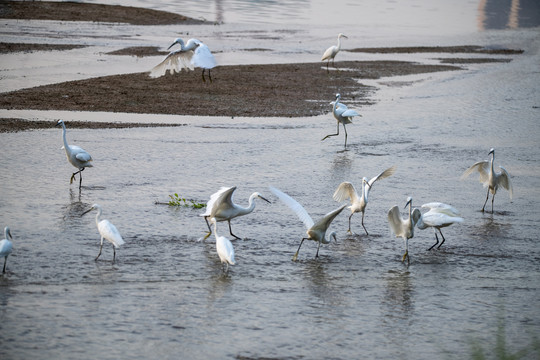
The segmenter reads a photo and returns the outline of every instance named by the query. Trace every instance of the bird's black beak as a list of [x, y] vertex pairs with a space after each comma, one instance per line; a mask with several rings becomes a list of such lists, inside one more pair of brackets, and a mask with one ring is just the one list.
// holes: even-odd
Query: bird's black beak
[[81, 214], [81, 217], [93, 210], [93, 208], [90, 208], [90, 209], [86, 211]]
[[265, 201], [269, 203], [272, 203], [270, 201], [263, 197], [259, 195], [259, 199], [260, 198]]
[[175, 42], [171, 44], [167, 49], [168, 50], [176, 44], [176, 42]]

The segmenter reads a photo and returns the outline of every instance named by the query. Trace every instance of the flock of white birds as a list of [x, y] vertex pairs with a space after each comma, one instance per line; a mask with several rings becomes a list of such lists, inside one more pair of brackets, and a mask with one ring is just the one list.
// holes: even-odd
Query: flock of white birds
[[[395, 236], [403, 238], [405, 245], [405, 252], [401, 260], [409, 263], [408, 242], [414, 235], [414, 228], [424, 229], [433, 228], [435, 232], [436, 243], [427, 249], [440, 248], [445, 241], [441, 228], [463, 222], [458, 210], [448, 204], [433, 202], [421, 205], [430, 210], [422, 214], [418, 208], [413, 208], [412, 198], [408, 197], [405, 206], [408, 210], [408, 218], [403, 218], [397, 205], [393, 206], [387, 213], [389, 226]], [[241, 239], [232, 232], [230, 220], [251, 213], [255, 208], [255, 198], [271, 203], [257, 191], [249, 197], [248, 206], [243, 207], [235, 203], [233, 197], [236, 187], [222, 187], [222, 188], [210, 196], [205, 212], [200, 215], [206, 222], [209, 231], [203, 240], [212, 234], [211, 223], [216, 240], [216, 250], [222, 264], [227, 266], [222, 270], [228, 273], [229, 265], [236, 265], [234, 248], [228, 237], [217, 235], [217, 222], [228, 222], [230, 236]], [[186, 43], [178, 37], [168, 49], [179, 43], [181, 49], [170, 52], [165, 59], [150, 71], [150, 77], [164, 76], [168, 71], [175, 73], [185, 69], [192, 70], [196, 67], [202, 68], [202, 80], [206, 81], [204, 74], [208, 70], [208, 79], [212, 81], [210, 70], [216, 66], [216, 62], [208, 47], [197, 39], [189, 39]], [[304, 240], [312, 240], [318, 243], [316, 257], [318, 257], [320, 245], [328, 243], [338, 235], [335, 231], [327, 235], [330, 224], [343, 210], [347, 205], [343, 204], [315, 222], [300, 203], [277, 188], [270, 187], [270, 191], [294, 212], [305, 225], [307, 237], [302, 238], [299, 246], [292, 259], [296, 261]], [[370, 179], [363, 177], [360, 195], [351, 182], [342, 182], [337, 188], [333, 196], [335, 201], [340, 202], [350, 199], [348, 229], [351, 234], [351, 217], [358, 212], [362, 213], [361, 224], [367, 236], [369, 234], [363, 222], [370, 191], [376, 182], [393, 175], [397, 167], [392, 166]], [[487, 190], [486, 200], [481, 210], [483, 213], [491, 192], [491, 208], [492, 214], [495, 195], [500, 186], [508, 190], [511, 199], [513, 191], [509, 173], [501, 166], [499, 173], [494, 170], [495, 150], [491, 149], [487, 155], [492, 155], [491, 160], [479, 161], [468, 168], [461, 177], [463, 179], [475, 172], [479, 172], [479, 180]], [[78, 170], [71, 175], [70, 185], [79, 174], [79, 192], [82, 186], [82, 172], [88, 167], [92, 167], [92, 157], [88, 152], [77, 146], [68, 144], [66, 138], [66, 127], [63, 121], [59, 120], [56, 125], [62, 127], [63, 146], [68, 162]], [[104, 239], [113, 245], [113, 264], [116, 257], [116, 251], [124, 242], [118, 229], [109, 221], [101, 218], [102, 209], [97, 203], [80, 216], [96, 209], [96, 225], [101, 238], [99, 254], [95, 257], [96, 262], [101, 255]], [[345, 125], [351, 123], [353, 116], [362, 116], [339, 101], [342, 97], [338, 93], [332, 104], [332, 112], [337, 122], [337, 133], [325, 136], [322, 140], [339, 134], [339, 123], [343, 125], [345, 133], [345, 148], [347, 144], [347, 133]], [[5, 227], [4, 232], [5, 238], [0, 241], [0, 257], [4, 257], [3, 273], [6, 272], [7, 258], [12, 252], [12, 236], [9, 227]], [[340, 32], [337, 45], [327, 49], [321, 60], [327, 60], [327, 72], [330, 59], [335, 67], [334, 59], [341, 47], [341, 38], [348, 38]], [[439, 245], [438, 231], [442, 239]]]

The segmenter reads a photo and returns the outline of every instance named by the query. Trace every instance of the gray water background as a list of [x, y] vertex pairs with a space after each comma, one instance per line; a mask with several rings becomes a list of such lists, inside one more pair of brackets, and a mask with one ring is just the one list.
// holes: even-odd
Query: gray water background
[[[0, 357], [8, 359], [39, 358], [340, 358], [392, 358], [419, 359], [471, 357], [473, 341], [492, 353], [498, 328], [502, 320], [509, 350], [525, 349], [540, 332], [540, 253], [538, 246], [540, 68], [538, 28], [479, 29], [477, 3], [464, 1], [457, 5], [453, 25], [444, 22], [450, 11], [443, 3], [412, 2], [410, 7], [386, 1], [387, 14], [417, 14], [414, 22], [407, 16], [386, 19], [372, 2], [361, 13], [372, 11], [372, 21], [386, 26], [359, 24], [347, 15], [348, 47], [373, 46], [474, 44], [525, 49], [522, 55], [503, 56], [511, 62], [465, 65], [461, 71], [360, 81], [376, 87], [372, 95], [375, 105], [356, 108], [364, 115], [349, 126], [349, 151], [343, 151], [343, 137], [319, 140], [336, 129], [331, 113], [309, 118], [230, 118], [77, 112], [0, 110], [2, 116], [50, 120], [52, 129], [2, 134], [0, 224], [12, 228], [14, 251], [8, 260], [8, 273], [0, 278]], [[175, 27], [139, 27], [110, 24], [5, 21], [1, 36], [8, 41], [86, 42], [91, 48], [68, 51], [64, 57], [49, 53], [1, 55], [4, 72], [0, 82], [4, 91], [56, 81], [147, 69], [160, 58], [111, 57], [103, 52], [136, 44], [168, 44]], [[223, 19], [236, 15], [237, 23], [181, 29], [181, 34], [203, 38], [223, 64], [304, 61], [317, 61], [342, 26], [331, 19], [325, 27], [300, 10], [299, 26], [283, 16], [259, 25], [257, 12], [242, 11], [241, 1]], [[359, 214], [353, 216], [354, 237], [346, 234], [348, 212], [341, 213], [331, 227], [338, 232], [338, 242], [322, 246], [319, 259], [315, 259], [316, 243], [304, 243], [297, 262], [290, 261], [305, 231], [301, 222], [267, 190], [271, 184], [295, 197], [315, 219], [340, 205], [331, 199], [337, 184], [349, 180], [359, 187], [363, 176], [370, 177], [396, 163], [397, 173], [374, 186], [365, 219], [370, 236], [363, 235]], [[233, 241], [238, 264], [223, 275], [212, 238], [199, 242], [207, 229], [199, 210], [156, 205], [174, 193], [203, 202], [221, 186], [237, 186], [236, 201], [246, 206], [250, 193], [259, 191], [273, 203], [258, 202], [253, 214], [233, 220], [234, 232], [246, 239]], [[394, 204], [403, 207], [408, 195], [416, 206], [433, 201], [447, 202], [460, 210], [465, 222], [443, 230], [447, 241], [439, 251], [425, 251], [434, 242], [432, 230], [418, 231], [410, 242], [411, 266], [402, 265], [403, 241], [390, 235], [385, 214]], [[82, 193], [68, 183], [73, 168], [65, 161], [59, 129], [52, 126], [58, 119], [73, 120], [185, 123], [185, 127], [131, 129], [69, 130], [68, 142], [85, 148], [94, 156], [94, 167], [85, 171]], [[479, 212], [486, 194], [475, 176], [460, 182], [460, 174], [475, 161], [487, 159], [489, 148], [496, 148], [496, 165], [503, 165], [512, 175], [514, 198], [512, 203], [504, 189], [497, 194], [494, 214]], [[94, 203], [102, 204], [105, 217], [117, 226], [127, 243], [117, 251], [117, 263], [111, 266], [112, 248], [106, 243], [100, 262], [93, 262], [100, 244], [93, 214], [79, 216]], [[373, 55], [341, 52], [341, 59], [395, 59], [434, 63], [449, 54]], [[315, 2], [275, 4], [283, 14]], [[344, 14], [352, 14], [356, 5], [343, 2]], [[228, 236], [226, 224], [219, 224], [218, 233]], [[257, 45], [272, 51], [244, 51]], [[186, 16], [198, 9], [185, 5]], [[350, 98], [342, 101], [355, 108]]]

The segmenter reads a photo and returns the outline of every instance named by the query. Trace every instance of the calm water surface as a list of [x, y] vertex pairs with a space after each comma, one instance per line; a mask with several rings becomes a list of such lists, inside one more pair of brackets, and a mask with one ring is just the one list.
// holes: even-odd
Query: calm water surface
[[[2, 134], [0, 224], [12, 227], [14, 251], [8, 260], [8, 273], [0, 278], [0, 357], [8, 359], [39, 358], [304, 358], [392, 358], [421, 359], [470, 357], [474, 340], [490, 353], [495, 347], [497, 327], [503, 320], [509, 351], [527, 348], [540, 333], [540, 251], [538, 245], [538, 202], [540, 198], [539, 126], [540, 43], [537, 28], [478, 32], [474, 28], [467, 38], [485, 46], [510, 46], [526, 50], [524, 54], [511, 56], [509, 63], [467, 65], [462, 71], [384, 79], [363, 83], [376, 86], [375, 105], [358, 109], [364, 115], [349, 126], [349, 148], [343, 152], [343, 137], [319, 140], [336, 129], [331, 115], [306, 118], [230, 118], [0, 110], [2, 116], [55, 120], [164, 121], [186, 124], [181, 127], [142, 129], [69, 130], [68, 142], [86, 148], [96, 160], [93, 168], [85, 169], [82, 193], [68, 183], [72, 168], [65, 160], [59, 129]], [[331, 227], [338, 232], [338, 242], [322, 246], [319, 259], [315, 259], [316, 243], [304, 242], [297, 263], [290, 260], [304, 234], [303, 224], [267, 190], [270, 184], [292, 195], [316, 218], [339, 206], [331, 197], [339, 182], [350, 181], [359, 186], [363, 176], [371, 177], [395, 163], [397, 174], [374, 185], [365, 220], [370, 236], [364, 236], [358, 214], [353, 217], [354, 236], [346, 234], [348, 212], [338, 216]], [[233, 241], [238, 264], [223, 275], [212, 237], [201, 243], [207, 227], [198, 210], [157, 205], [173, 192], [203, 202], [221, 186], [237, 186], [236, 201], [245, 206], [250, 193], [259, 191], [273, 203], [258, 202], [253, 214], [233, 220], [233, 231], [245, 239]], [[434, 241], [433, 231], [417, 231], [410, 243], [411, 266], [400, 263], [405, 245], [389, 233], [385, 212], [394, 205], [404, 206], [407, 196], [412, 196], [416, 205], [439, 200], [459, 208], [466, 222], [443, 230], [447, 241], [439, 251], [426, 251]], [[496, 163], [511, 172], [515, 195], [512, 203], [504, 189], [497, 194], [494, 214], [479, 212], [486, 194], [475, 176], [459, 182], [460, 174], [473, 163], [487, 158], [490, 147], [496, 148]], [[105, 217], [117, 226], [127, 243], [117, 251], [117, 264], [111, 265], [112, 249], [107, 243], [99, 262], [94, 261], [100, 244], [93, 214], [79, 216], [94, 203], [102, 204]], [[285, 47], [304, 46], [308, 50], [297, 50], [299, 61], [319, 56], [315, 41], [320, 30], [310, 28], [304, 33], [309, 41], [300, 45], [288, 35], [281, 39]], [[7, 68], [1, 82], [8, 90], [24, 68], [41, 73], [38, 59], [30, 57], [26, 64]], [[80, 63], [71, 65], [64, 76], [76, 78], [76, 67], [86, 76], [95, 75], [97, 66], [88, 70]], [[30, 30], [50, 41], [52, 30], [45, 23], [28, 25]], [[146, 44], [164, 29], [136, 28]], [[113, 36], [109, 44], [104, 35], [95, 48], [124, 46], [125, 41]], [[445, 43], [464, 44], [462, 35], [442, 35]], [[267, 39], [263, 43], [274, 50], [268, 61], [278, 57], [277, 40]], [[142, 71], [144, 60], [131, 60], [129, 72]], [[378, 34], [387, 46], [394, 41], [385, 36], [403, 23]], [[113, 70], [123, 60], [101, 55]], [[435, 56], [410, 55], [417, 61], [435, 62]], [[221, 59], [234, 63], [234, 50], [227, 50]], [[105, 32], [100, 26], [83, 25], [94, 33]], [[228, 236], [226, 224], [219, 224], [218, 233]], [[367, 55], [344, 54], [344, 58], [363, 58]], [[54, 70], [39, 81], [49, 82]], [[45, 62], [46, 70], [60, 66]], [[476, 11], [477, 3], [463, 2]], [[297, 58], [291, 53], [284, 53], [284, 59]], [[223, 28], [234, 33], [236, 24]], [[424, 36], [427, 43], [436, 42], [431, 36]], [[256, 53], [241, 61], [258, 59]], [[114, 27], [118, 34], [128, 28]]]

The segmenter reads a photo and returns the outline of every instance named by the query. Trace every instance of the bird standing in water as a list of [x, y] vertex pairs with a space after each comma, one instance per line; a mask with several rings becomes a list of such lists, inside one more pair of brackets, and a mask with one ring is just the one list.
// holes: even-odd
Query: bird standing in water
[[113, 249], [114, 253], [112, 262], [114, 265], [116, 253], [116, 248], [118, 248], [125, 243], [116, 227], [106, 219], [101, 220], [100, 218], [102, 214], [102, 209], [100, 205], [94, 204], [92, 207], [81, 215], [82, 216], [89, 212], [93, 210], [97, 210], [96, 219], [96, 224], [101, 237], [100, 248], [99, 252], [95, 260], [96, 262], [101, 255], [103, 244], [104, 239], [108, 241], [113, 245]]
[[229, 265], [236, 265], [235, 258], [235, 253], [234, 248], [230, 240], [224, 236], [219, 236], [217, 233], [217, 222], [215, 218], [211, 218], [210, 221], [214, 226], [214, 234], [216, 238], [216, 250], [220, 259], [222, 265], [226, 264], [225, 272], [228, 272]]
[[92, 158], [90, 154], [86, 151], [78, 146], [74, 145], [68, 145], [66, 138], [66, 127], [63, 120], [59, 120], [55, 126], [62, 126], [63, 132], [63, 142], [68, 162], [80, 171], [73, 173], [70, 179], [70, 185], [72, 183], [78, 173], [80, 178], [79, 185], [79, 190], [81, 190], [82, 184], [82, 171], [87, 167], [92, 167]]
[[[438, 202], [430, 202], [432, 203], [423, 204], [421, 208], [429, 208], [430, 210], [421, 216], [416, 225], [419, 229], [423, 230], [429, 227], [433, 228], [435, 232], [436, 243], [429, 248], [428, 251], [433, 249], [438, 244], [437, 250], [444, 244], [445, 240], [444, 236], [442, 233], [441, 228], [449, 226], [455, 223], [459, 223], [463, 222], [463, 218], [459, 217], [459, 211], [450, 205]], [[442, 237], [442, 241], [439, 245], [439, 238], [438, 240], [437, 229]]]
[[6, 226], [4, 229], [5, 238], [0, 241], [0, 257], [4, 257], [4, 260], [3, 273], [6, 273], [6, 268], [7, 260], [8, 256], [12, 253], [12, 242], [9, 240], [12, 240], [12, 236], [9, 227]]
[[332, 111], [334, 116], [337, 121], [337, 130], [336, 134], [330, 134], [325, 136], [321, 141], [322, 141], [329, 137], [334, 136], [339, 136], [339, 127], [340, 123], [343, 125], [345, 133], [345, 143], [344, 145], [346, 149], [348, 133], [347, 135], [346, 124], [352, 123], [352, 118], [355, 116], [362, 116], [354, 110], [346, 108], [348, 107], [340, 102], [341, 95], [338, 93], [336, 95], [336, 99], [333, 103], [332, 101], [333, 107]]
[[388, 212], [388, 221], [391, 229], [396, 237], [402, 237], [405, 242], [406, 251], [402, 258], [402, 262], [404, 262], [406, 258], [408, 265], [410, 261], [408, 251], [408, 240], [414, 237], [414, 228], [421, 216], [421, 212], [417, 209], [412, 210], [412, 198], [408, 197], [406, 202], [405, 207], [409, 206], [409, 218], [405, 219], [401, 216], [398, 205], [393, 206]]

